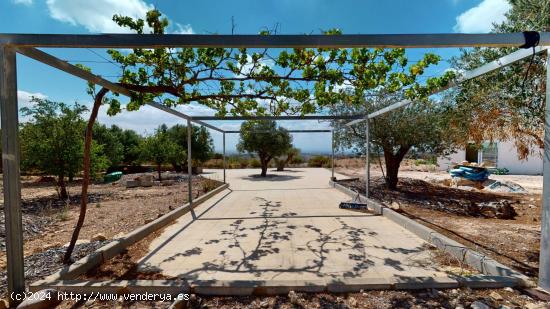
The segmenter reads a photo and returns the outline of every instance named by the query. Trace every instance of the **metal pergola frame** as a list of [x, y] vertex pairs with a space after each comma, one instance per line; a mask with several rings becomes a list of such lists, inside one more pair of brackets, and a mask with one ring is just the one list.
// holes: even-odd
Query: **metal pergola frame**
[[[190, 35], [120, 34], [81, 35], [65, 34], [0, 34], [0, 107], [2, 131], [2, 146], [4, 202], [8, 283], [8, 294], [25, 292], [21, 211], [21, 192], [19, 164], [17, 81], [16, 54], [18, 53], [108, 89], [115, 93], [130, 96], [130, 91], [99, 76], [79, 68], [36, 48], [165, 48], [169, 47], [188, 48], [208, 47], [229, 48], [233, 47], [262, 48], [423, 48], [468, 47], [518, 47], [532, 43], [527, 33], [503, 33], [501, 34], [388, 34], [327, 36], [323, 35]], [[545, 130], [543, 213], [541, 224], [541, 251], [539, 278], [539, 286], [550, 291], [550, 104], [547, 104]], [[225, 153], [225, 131], [202, 121], [215, 120], [201, 116], [190, 116], [151, 101], [150, 105], [187, 120], [188, 126], [188, 146], [190, 151], [191, 124], [196, 123], [223, 133]], [[550, 32], [540, 32], [539, 46], [550, 47]], [[409, 104], [411, 102], [398, 102], [384, 112]], [[514, 54], [521, 59], [529, 52], [520, 50]], [[191, 152], [188, 157], [188, 174], [192, 173]], [[382, 113], [378, 112], [361, 117], [368, 120]], [[547, 85], [550, 84], [550, 62], [547, 71]], [[478, 76], [490, 71], [486, 69], [478, 71]], [[550, 87], [547, 87], [547, 103], [550, 98]], [[500, 63], [493, 63], [494, 70], [501, 67]], [[303, 116], [295, 120], [304, 120], [313, 116]], [[192, 202], [191, 189], [188, 202]], [[368, 148], [368, 128], [367, 130], [367, 150]], [[282, 118], [277, 120], [292, 120]], [[232, 120], [228, 117], [223, 119]]]

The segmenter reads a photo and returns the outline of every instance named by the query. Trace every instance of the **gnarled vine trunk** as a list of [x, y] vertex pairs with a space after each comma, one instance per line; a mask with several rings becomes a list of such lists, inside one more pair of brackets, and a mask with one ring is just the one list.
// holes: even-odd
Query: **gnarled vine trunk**
[[98, 112], [103, 100], [104, 96], [108, 93], [109, 89], [102, 88], [97, 94], [94, 100], [94, 104], [91, 111], [90, 117], [88, 121], [85, 134], [85, 138], [83, 160], [83, 175], [81, 197], [81, 201], [79, 217], [71, 238], [71, 240], [63, 258], [63, 263], [69, 263], [71, 260], [71, 256], [79, 236], [79, 234], [84, 222], [87, 208], [88, 193], [88, 189], [90, 178], [91, 150], [93, 126], [97, 118]]

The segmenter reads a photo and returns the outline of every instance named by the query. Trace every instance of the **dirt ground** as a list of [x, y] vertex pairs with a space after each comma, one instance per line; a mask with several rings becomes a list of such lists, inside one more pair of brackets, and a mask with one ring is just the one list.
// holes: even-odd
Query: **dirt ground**
[[[110, 240], [121, 236], [149, 222], [187, 202], [187, 176], [174, 173], [165, 173], [162, 178], [174, 180], [173, 185], [161, 185], [158, 181], [151, 187], [126, 188], [124, 184], [126, 179], [134, 178], [139, 175], [125, 175], [121, 181], [109, 184], [96, 183], [90, 186], [88, 207], [85, 223], [82, 229], [73, 258], [77, 259], [98, 248]], [[22, 204], [24, 239], [24, 249], [27, 280], [33, 281], [51, 274], [61, 267], [60, 260], [65, 250], [64, 246], [69, 242], [79, 214], [80, 193], [80, 183], [76, 181], [70, 184], [68, 188], [70, 199], [69, 203], [59, 200], [53, 186], [39, 177], [25, 177], [22, 182]], [[6, 265], [4, 219], [2, 210], [0, 220], [0, 244], [2, 248], [0, 259], [1, 295], [5, 292], [5, 270]], [[218, 186], [219, 182], [194, 175], [193, 180], [193, 195], [198, 196]]]
[[[491, 175], [489, 179], [512, 181], [526, 189], [528, 193], [499, 193], [482, 190], [466, 190], [438, 185], [445, 179], [450, 179], [448, 173], [436, 170], [432, 167], [417, 165], [408, 160], [400, 171], [400, 179], [397, 191], [390, 191], [385, 188], [381, 170], [378, 164], [371, 164], [371, 196], [387, 206], [398, 207], [400, 212], [462, 243], [485, 253], [498, 261], [515, 268], [530, 276], [536, 276], [538, 271], [541, 208], [542, 176], [518, 175]], [[496, 218], [482, 214], [472, 214], [467, 211], [471, 203], [482, 204], [505, 202], [510, 204], [517, 214], [514, 219], [508, 220]], [[358, 167], [356, 159], [341, 162], [336, 170], [344, 175], [360, 178], [346, 184], [361, 192], [364, 192], [364, 167]]]

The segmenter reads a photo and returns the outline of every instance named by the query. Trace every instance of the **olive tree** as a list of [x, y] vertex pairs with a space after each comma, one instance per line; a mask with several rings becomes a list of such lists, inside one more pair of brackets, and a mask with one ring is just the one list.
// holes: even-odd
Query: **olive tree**
[[[397, 188], [399, 167], [402, 161], [411, 149], [421, 152], [425, 152], [435, 155], [447, 155], [464, 139], [464, 125], [453, 118], [453, 106], [446, 101], [438, 102], [427, 100], [422, 100], [414, 103], [406, 107], [389, 112], [370, 120], [369, 133], [372, 150], [382, 152], [385, 163], [385, 181], [388, 188], [393, 190]], [[358, 153], [365, 153], [366, 137], [366, 122], [347, 127], [343, 121], [332, 121], [335, 128], [335, 145], [341, 149], [352, 149]], [[330, 113], [337, 115], [347, 114], [370, 113], [403, 99], [401, 95], [392, 95], [381, 92], [380, 96], [367, 98], [361, 106], [343, 103], [333, 108]]]
[[256, 154], [260, 160], [261, 170], [261, 176], [266, 178], [269, 162], [274, 158], [286, 154], [292, 147], [292, 137], [286, 129], [277, 126], [276, 122], [271, 120], [262, 120], [258, 121], [246, 121], [241, 125], [240, 134], [240, 140], [237, 146], [237, 150], [241, 152], [247, 152], [250, 154]]

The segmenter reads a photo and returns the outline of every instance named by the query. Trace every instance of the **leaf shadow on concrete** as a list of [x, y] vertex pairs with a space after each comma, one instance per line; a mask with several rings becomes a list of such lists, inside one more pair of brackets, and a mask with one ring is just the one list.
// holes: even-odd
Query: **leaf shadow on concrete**
[[[285, 212], [281, 202], [273, 201], [260, 197], [255, 197], [258, 209], [250, 213], [254, 218], [235, 218], [228, 224], [228, 218], [210, 218], [197, 220], [214, 220], [225, 226], [217, 238], [202, 239], [197, 246], [172, 255], [150, 269], [160, 272], [170, 262], [173, 270], [174, 263], [181, 264], [181, 272], [176, 277], [187, 280], [216, 281], [221, 279], [240, 280], [275, 280], [289, 273], [310, 278], [338, 280], [342, 278], [358, 278], [363, 276], [374, 268], [385, 265], [399, 272], [407, 270], [403, 260], [393, 259], [379, 252], [398, 253], [404, 256], [412, 256], [426, 250], [422, 247], [410, 248], [394, 248], [382, 246], [368, 245], [368, 238], [377, 238], [378, 232], [368, 228], [358, 228], [349, 224], [344, 220], [346, 216], [335, 216], [327, 219], [336, 221], [329, 228], [312, 224], [310, 217], [303, 217], [294, 212]], [[200, 267], [187, 267], [189, 259], [203, 259]]]

